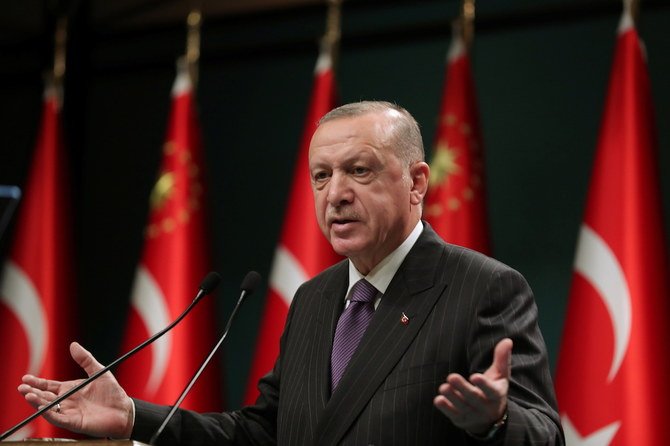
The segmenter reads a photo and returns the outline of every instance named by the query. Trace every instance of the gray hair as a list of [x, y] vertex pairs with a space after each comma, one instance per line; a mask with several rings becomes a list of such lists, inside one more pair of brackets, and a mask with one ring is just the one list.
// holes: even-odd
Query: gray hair
[[414, 118], [407, 110], [400, 106], [386, 101], [361, 101], [343, 105], [332, 110], [325, 115], [320, 119], [318, 125], [341, 118], [350, 118], [372, 113], [386, 113], [390, 111], [397, 112], [399, 115], [392, 120], [391, 140], [389, 142], [390, 148], [395, 151], [398, 158], [409, 166], [414, 163], [420, 161], [424, 161], [425, 157], [423, 142], [418, 123]]

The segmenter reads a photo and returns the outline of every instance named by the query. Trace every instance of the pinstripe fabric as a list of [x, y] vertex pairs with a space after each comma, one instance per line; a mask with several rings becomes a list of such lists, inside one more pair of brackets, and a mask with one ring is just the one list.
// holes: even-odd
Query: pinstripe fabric
[[[202, 428], [204, 439], [216, 438], [219, 444], [271, 444], [290, 445], [469, 445], [478, 444], [434, 408], [432, 402], [438, 387], [449, 373], [458, 372], [465, 376], [485, 370], [491, 364], [494, 345], [505, 336], [514, 340], [508, 408], [508, 424], [501, 443], [507, 445], [559, 445], [563, 443], [544, 342], [537, 326], [537, 311], [530, 288], [520, 274], [499, 262], [469, 250], [446, 244], [427, 226], [388, 287], [361, 342], [335, 390], [330, 394], [329, 364], [335, 327], [342, 310], [347, 284], [347, 264], [342, 262], [303, 285], [294, 297], [281, 343], [281, 354], [272, 372], [258, 384], [262, 394], [255, 406], [231, 413], [202, 416], [186, 413], [170, 425], [172, 438], [193, 444], [204, 444], [192, 433]], [[136, 430], [132, 437], [142, 441], [141, 430], [157, 421], [147, 415], [146, 403], [138, 403]], [[400, 322], [403, 313], [410, 319], [406, 325]]]
[[334, 336], [331, 358], [331, 389], [335, 389], [345, 369], [365, 332], [374, 313], [374, 299], [377, 293], [377, 289], [365, 279], [361, 279], [353, 285], [349, 305], [343, 312], [339, 319]]

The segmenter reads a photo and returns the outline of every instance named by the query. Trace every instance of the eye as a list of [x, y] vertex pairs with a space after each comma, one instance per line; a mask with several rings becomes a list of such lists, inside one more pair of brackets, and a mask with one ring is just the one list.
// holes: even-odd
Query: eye
[[362, 166], [354, 166], [352, 169], [352, 173], [356, 176], [363, 176], [370, 172], [370, 169], [366, 167]]
[[318, 171], [312, 174], [312, 178], [313, 182], [318, 183], [322, 182], [328, 179], [329, 178], [329, 174], [325, 171]]

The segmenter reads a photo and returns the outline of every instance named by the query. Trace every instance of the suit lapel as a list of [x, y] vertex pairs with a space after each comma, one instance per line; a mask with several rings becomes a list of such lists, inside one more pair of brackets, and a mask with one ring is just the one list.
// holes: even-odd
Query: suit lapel
[[346, 260], [337, 266], [329, 281], [316, 293], [314, 301], [318, 306], [317, 313], [316, 346], [316, 364], [311, 364], [310, 368], [318, 373], [314, 388], [309, 391], [310, 407], [318, 408], [318, 417], [330, 398], [330, 358], [334, 333], [338, 319], [343, 310], [344, 299], [348, 284], [348, 264]]
[[[423, 233], [402, 264], [388, 288], [358, 348], [336, 390], [332, 395], [319, 419], [314, 438], [314, 444], [334, 444], [339, 442], [400, 359], [417, 334], [446, 285], [445, 283], [436, 283], [436, 272], [445, 248], [431, 229], [426, 228]], [[330, 341], [328, 345], [328, 359], [332, 345], [333, 325], [330, 332]], [[410, 319], [406, 324], [401, 321], [403, 313]], [[339, 311], [335, 318], [335, 323], [339, 315]], [[328, 361], [327, 370], [331, 367]]]

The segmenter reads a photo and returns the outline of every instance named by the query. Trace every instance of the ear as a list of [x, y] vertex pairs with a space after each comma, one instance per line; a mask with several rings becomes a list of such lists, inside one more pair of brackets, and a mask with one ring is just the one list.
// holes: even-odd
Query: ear
[[409, 169], [410, 177], [412, 181], [410, 193], [410, 203], [413, 205], [420, 205], [422, 202], [428, 188], [428, 182], [430, 171], [429, 165], [424, 162], [415, 162]]

